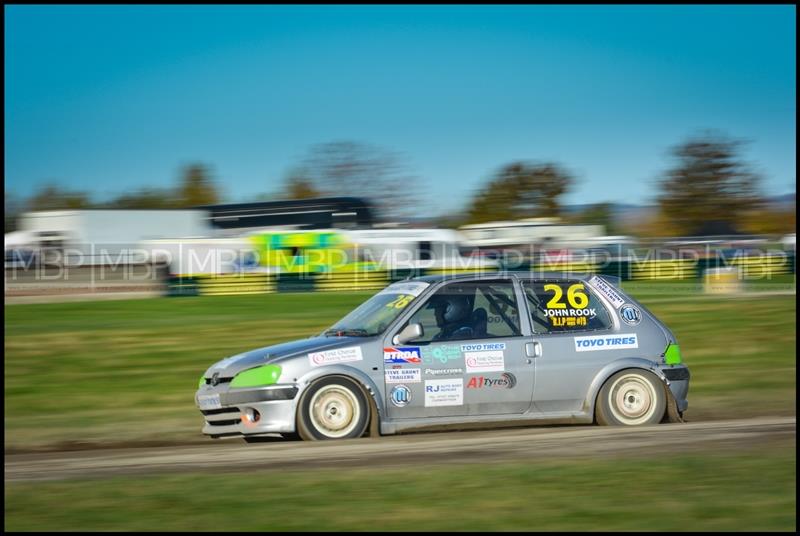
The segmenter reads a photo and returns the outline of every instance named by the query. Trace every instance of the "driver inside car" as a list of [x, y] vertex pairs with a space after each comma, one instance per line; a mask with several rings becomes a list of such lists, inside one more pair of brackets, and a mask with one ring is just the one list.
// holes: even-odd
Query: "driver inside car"
[[433, 337], [433, 340], [449, 340], [470, 338], [473, 336], [472, 315], [472, 306], [470, 298], [466, 295], [460, 294], [448, 294], [434, 297], [431, 302], [430, 307], [434, 308], [437, 326], [441, 331]]

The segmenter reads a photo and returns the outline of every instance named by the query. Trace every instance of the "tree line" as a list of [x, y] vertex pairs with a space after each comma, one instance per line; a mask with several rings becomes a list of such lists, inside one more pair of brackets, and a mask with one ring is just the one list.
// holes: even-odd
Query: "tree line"
[[[636, 223], [634, 228], [619, 228], [609, 203], [592, 204], [577, 212], [564, 214], [561, 199], [577, 184], [575, 175], [557, 162], [519, 160], [500, 166], [473, 195], [464, 210], [440, 217], [434, 222], [446, 226], [540, 217], [554, 217], [573, 223], [604, 224], [609, 234], [660, 235], [726, 234], [745, 232], [762, 234], [791, 232], [795, 227], [795, 211], [777, 211], [769, 206], [762, 192], [763, 177], [741, 158], [742, 142], [711, 132], [687, 140], [670, 149], [671, 166], [657, 178], [657, 207], [647, 219]], [[364, 198], [371, 202], [379, 219], [386, 221], [400, 221], [425, 212], [419, 208], [426, 203], [435, 209], [436, 200], [420, 199], [415, 186], [420, 180], [409, 173], [401, 155], [376, 146], [346, 141], [313, 145], [299, 165], [292, 169], [276, 191], [258, 196], [253, 200], [298, 199], [333, 196], [352, 196]], [[22, 211], [94, 208], [141, 209], [187, 208], [222, 203], [223, 196], [207, 165], [191, 164], [181, 170], [177, 185], [172, 188], [145, 187], [104, 202], [94, 202], [88, 193], [69, 191], [53, 185], [44, 186], [23, 202], [6, 192], [6, 232], [14, 229], [16, 216]]]

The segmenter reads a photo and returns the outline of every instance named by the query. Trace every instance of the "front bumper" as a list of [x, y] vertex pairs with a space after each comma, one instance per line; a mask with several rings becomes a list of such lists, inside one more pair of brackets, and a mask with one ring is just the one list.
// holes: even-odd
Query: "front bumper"
[[665, 366], [661, 367], [661, 371], [664, 375], [668, 387], [676, 403], [678, 412], [683, 413], [688, 407], [688, 403], [687, 399], [690, 379], [690, 373], [688, 368], [684, 365], [674, 365], [670, 366]]
[[[292, 384], [278, 384], [261, 388], [233, 389], [226, 385], [211, 386], [207, 385], [201, 386], [196, 393], [195, 402], [206, 420], [201, 432], [214, 438], [230, 436], [257, 435], [271, 433], [291, 433], [295, 431], [295, 412], [298, 387]], [[201, 399], [205, 399], [219, 395], [220, 406], [211, 408], [201, 406]]]

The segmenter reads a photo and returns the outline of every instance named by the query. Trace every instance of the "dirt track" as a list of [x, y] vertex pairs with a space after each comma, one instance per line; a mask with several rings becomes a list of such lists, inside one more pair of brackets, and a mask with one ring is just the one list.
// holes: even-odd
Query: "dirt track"
[[414, 463], [493, 462], [521, 459], [544, 460], [556, 457], [626, 455], [665, 455], [679, 451], [702, 451], [739, 448], [777, 442], [793, 445], [796, 435], [796, 417], [777, 417], [724, 421], [671, 424], [632, 428], [585, 426], [536, 427], [516, 429], [414, 434], [332, 442], [302, 442], [268, 438], [264, 442], [247, 444], [242, 439], [209, 441], [208, 445], [176, 447], [93, 450], [5, 455], [5, 481], [56, 480], [74, 478], [99, 478], [125, 474], [153, 474], [182, 471], [202, 472], [226, 470], [360, 466], [405, 464], [412, 458]]

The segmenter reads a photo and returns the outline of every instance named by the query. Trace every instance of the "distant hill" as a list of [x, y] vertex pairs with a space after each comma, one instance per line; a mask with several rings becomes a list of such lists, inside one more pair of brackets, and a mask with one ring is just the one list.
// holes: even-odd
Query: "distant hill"
[[[656, 205], [641, 205], [618, 203], [611, 203], [613, 217], [615, 224], [622, 226], [629, 225], [641, 220], [656, 209]], [[790, 193], [781, 195], [768, 197], [767, 202], [774, 210], [789, 210], [796, 206], [796, 193]], [[564, 215], [571, 215], [579, 213], [589, 208], [593, 204], [578, 204], [576, 205], [569, 205], [562, 207]]]
[[[615, 225], [623, 228], [635, 226], [649, 216], [657, 208], [655, 204], [643, 205], [624, 203], [610, 203], [612, 214]], [[440, 225], [449, 226], [448, 220], [456, 215], [452, 214], [432, 218], [423, 216], [406, 220], [405, 225], [413, 227], [424, 227]], [[768, 203], [775, 210], [791, 210], [795, 205], [796, 193], [768, 197]], [[568, 217], [577, 214], [586, 210], [595, 204], [574, 204], [561, 207], [563, 215]]]

